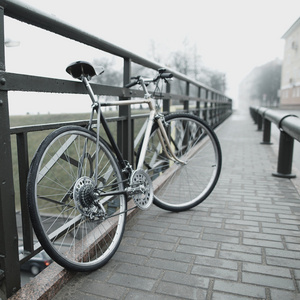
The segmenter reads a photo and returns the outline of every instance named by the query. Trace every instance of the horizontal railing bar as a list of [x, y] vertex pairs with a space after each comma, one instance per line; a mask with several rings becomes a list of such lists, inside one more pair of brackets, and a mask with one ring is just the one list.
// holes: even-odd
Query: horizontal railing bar
[[282, 130], [288, 134], [293, 138], [300, 142], [300, 119], [297, 117], [293, 115], [292, 116], [282, 119], [281, 126]]
[[[37, 76], [20, 74], [5, 72], [0, 72], [0, 79], [2, 79], [0, 86], [0, 90], [7, 91], [18, 91], [35, 92], [58, 93], [81, 94], [87, 94], [85, 89], [81, 82], [53, 78], [41, 77]], [[95, 84], [92, 83], [91, 85], [96, 95], [102, 95], [120, 97], [138, 97], [143, 98], [144, 96], [143, 92], [139, 90], [130, 90], [126, 88]], [[206, 99], [190, 96], [162, 93], [162, 97], [166, 99], [170, 99], [185, 101], [190, 101], [190, 100], [203, 102], [220, 103], [228, 103], [228, 100], [222, 100]]]
[[[7, 16], [44, 29], [79, 42], [120, 57], [127, 59], [131, 59], [131, 61], [149, 68], [156, 70], [165, 66], [141, 57], [133, 53], [88, 33], [72, 26], [62, 21], [21, 2], [12, 0], [0, 0], [0, 6], [4, 7], [4, 12]], [[166, 68], [168, 72], [173, 73], [174, 77], [194, 85], [210, 91], [218, 95], [223, 95], [220, 91], [213, 89], [178, 72], [169, 68]]]
[[[81, 126], [85, 126], [88, 124], [89, 120], [80, 120], [78, 121], [73, 121], [63, 122], [53, 123], [43, 124], [24, 126], [20, 126], [12, 127], [10, 130], [10, 134], [16, 134], [26, 132], [44, 131], [45, 130], [56, 129], [62, 126], [73, 125]], [[112, 117], [106, 119], [107, 122], [122, 121], [126, 120], [126, 117]], [[96, 123], [96, 120], [93, 120], [93, 123]]]
[[[83, 94], [87, 94], [86, 90], [81, 82], [43, 77], [28, 75], [11, 73], [5, 72], [0, 72], [0, 79], [2, 79], [0, 86], [0, 90], [9, 91], [47, 92], [52, 93], [60, 93]], [[132, 91], [125, 88], [103, 85], [95, 84], [91, 84], [94, 90], [94, 93], [98, 95], [107, 95], [121, 97], [139, 96], [143, 97], [142, 91]]]

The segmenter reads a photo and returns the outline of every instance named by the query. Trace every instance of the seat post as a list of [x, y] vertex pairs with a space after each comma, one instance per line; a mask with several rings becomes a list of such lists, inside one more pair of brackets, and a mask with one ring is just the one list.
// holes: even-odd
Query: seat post
[[87, 78], [88, 77], [82, 76], [81, 79], [84, 84], [87, 91], [92, 101], [93, 105], [93, 107], [97, 106], [99, 105], [98, 101], [97, 101], [93, 91], [89, 82]]

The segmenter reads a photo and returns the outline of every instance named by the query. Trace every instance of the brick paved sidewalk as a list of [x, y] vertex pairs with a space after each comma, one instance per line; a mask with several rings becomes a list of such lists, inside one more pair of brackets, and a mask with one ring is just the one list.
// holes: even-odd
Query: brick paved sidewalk
[[271, 173], [276, 171], [277, 158], [272, 146], [260, 145], [262, 133], [258, 131], [247, 113], [233, 115], [217, 132], [222, 146], [223, 156], [223, 167], [221, 177], [216, 189], [204, 203], [192, 210], [180, 213], [169, 213], [153, 206], [148, 212], [141, 211], [128, 222], [123, 240], [119, 249], [110, 262], [100, 270], [87, 274], [76, 274], [53, 299], [156, 299], [213, 299], [217, 300], [254, 299], [300, 299], [299, 291], [300, 287], [300, 196], [290, 180], [272, 177]]

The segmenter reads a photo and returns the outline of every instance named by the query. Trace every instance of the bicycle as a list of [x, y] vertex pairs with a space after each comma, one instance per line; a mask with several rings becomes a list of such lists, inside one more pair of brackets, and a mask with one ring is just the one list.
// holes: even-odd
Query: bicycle
[[[145, 95], [143, 99], [106, 102], [106, 105], [116, 105], [147, 104], [150, 111], [143, 139], [137, 151], [137, 166], [135, 170], [122, 156], [101, 110], [101, 103], [95, 96], [89, 82], [92, 77], [98, 75], [92, 65], [81, 60], [68, 66], [66, 71], [75, 78], [83, 82], [92, 101], [92, 106], [90, 119], [86, 128], [72, 125], [62, 127], [49, 134], [37, 149], [29, 170], [27, 185], [27, 198], [33, 227], [40, 244], [35, 246], [35, 251], [43, 247], [52, 259], [68, 270], [79, 271], [92, 271], [106, 264], [115, 253], [121, 241], [125, 226], [127, 212], [137, 207], [143, 210], [148, 209], [152, 203], [163, 209], [178, 212], [192, 208], [204, 201], [214, 188], [218, 180], [221, 169], [222, 158], [220, 144], [214, 132], [206, 123], [196, 116], [188, 113], [176, 113], [164, 114], [156, 111], [155, 100], [148, 91], [147, 86], [151, 83], [158, 85], [161, 80], [168, 81], [174, 76], [161, 68], [155, 78], [134, 77], [126, 87], [141, 86]], [[101, 124], [107, 136], [109, 143], [99, 136]], [[95, 113], [97, 115], [95, 127], [93, 123]], [[129, 200], [133, 207], [127, 208]]]

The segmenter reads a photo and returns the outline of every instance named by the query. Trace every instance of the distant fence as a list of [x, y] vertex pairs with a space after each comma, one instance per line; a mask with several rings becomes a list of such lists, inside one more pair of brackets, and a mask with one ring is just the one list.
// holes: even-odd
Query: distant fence
[[[38, 27], [119, 57], [123, 58], [123, 86], [130, 81], [131, 73], [131, 64], [135, 63], [149, 69], [157, 69], [165, 66], [150, 61], [69, 25], [18, 1], [8, 0], [0, 0], [0, 126], [1, 130], [0, 141], [0, 298], [6, 299], [16, 292], [20, 287], [20, 264], [27, 260], [36, 254], [33, 244], [34, 239], [25, 198], [26, 182], [30, 161], [28, 153], [28, 133], [38, 131], [57, 128], [65, 124], [46, 124], [10, 128], [8, 102], [8, 91], [17, 91], [48, 92], [55, 93], [86, 94], [85, 90], [81, 83], [73, 81], [5, 72], [5, 63], [4, 15]], [[169, 112], [172, 100], [178, 100], [181, 106], [181, 110], [196, 114], [208, 122], [214, 128], [226, 119], [232, 112], [232, 100], [221, 93], [202, 84], [176, 71], [167, 69], [174, 74], [174, 78], [181, 81], [185, 86], [185, 94], [172, 93], [171, 85], [167, 85], [166, 91], [162, 93], [164, 112]], [[130, 107], [122, 107], [119, 112], [119, 116], [110, 120], [117, 122], [117, 136], [118, 144], [123, 154], [130, 162], [134, 161], [134, 135], [133, 131], [135, 120], [144, 116], [132, 116]], [[16, 135], [18, 161], [19, 181], [21, 205], [20, 220], [16, 220], [15, 201], [12, 166], [11, 135]], [[95, 94], [119, 97], [119, 101], [133, 97], [143, 97], [143, 92], [136, 90], [131, 90], [121, 87], [93, 84]], [[21, 244], [27, 255], [19, 255], [18, 248]], [[18, 234], [16, 222], [21, 222], [22, 234]], [[79, 121], [75, 124], [84, 126], [87, 121]], [[191, 89], [198, 91], [192, 95]]]
[[274, 110], [263, 107], [250, 107], [250, 113], [253, 119], [257, 125], [258, 130], [263, 130], [263, 137], [262, 144], [271, 144], [270, 138], [271, 136], [271, 123], [273, 123], [279, 128], [280, 132], [280, 136], [278, 157], [277, 168], [277, 172], [273, 173], [274, 176], [285, 178], [292, 178], [296, 176], [292, 174], [293, 151], [294, 147], [294, 138], [300, 143], [300, 120], [298, 116], [291, 114], [287, 114], [278, 110]]

